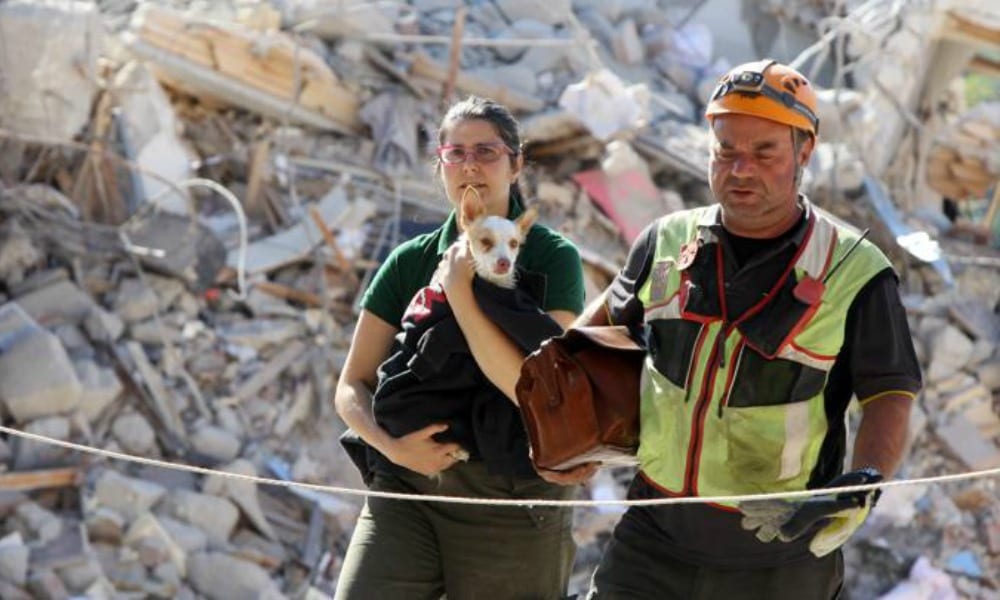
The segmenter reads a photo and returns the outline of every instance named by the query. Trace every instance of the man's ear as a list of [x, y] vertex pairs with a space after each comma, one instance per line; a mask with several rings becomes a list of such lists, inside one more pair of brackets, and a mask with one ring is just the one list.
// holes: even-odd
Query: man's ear
[[802, 169], [807, 167], [812, 154], [815, 148], [816, 142], [816, 136], [808, 136], [806, 140], [802, 145], [800, 149], [799, 156], [795, 158]]

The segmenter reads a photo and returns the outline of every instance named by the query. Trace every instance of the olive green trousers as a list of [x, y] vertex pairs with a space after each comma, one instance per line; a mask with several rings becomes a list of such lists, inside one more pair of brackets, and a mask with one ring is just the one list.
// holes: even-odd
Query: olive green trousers
[[[449, 600], [555, 600], [565, 596], [575, 550], [572, 538], [572, 509], [553, 507], [521, 507], [472, 505], [400, 500], [369, 497], [357, 522], [338, 578], [336, 600], [436, 600], [445, 596]], [[576, 488], [553, 485], [541, 480], [520, 480], [488, 474], [482, 462], [458, 463], [435, 479], [412, 473], [397, 475], [377, 474], [370, 488], [380, 491], [486, 498], [529, 498], [568, 499]]]

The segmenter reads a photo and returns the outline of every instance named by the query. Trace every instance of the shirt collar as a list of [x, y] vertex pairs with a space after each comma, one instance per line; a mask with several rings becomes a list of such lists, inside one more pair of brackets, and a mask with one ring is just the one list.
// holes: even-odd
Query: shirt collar
[[[442, 235], [439, 237], [437, 249], [439, 255], [443, 255], [446, 250], [458, 239], [459, 235], [457, 224], [457, 215], [455, 210], [452, 210], [445, 222], [441, 228]], [[507, 219], [515, 219], [524, 212], [524, 208], [516, 198], [512, 196], [509, 200]]]
[[[795, 225], [795, 230], [788, 239], [797, 246], [801, 245], [809, 228], [806, 226], [813, 218], [815, 210], [805, 194], [799, 194], [798, 200], [804, 211], [804, 218], [800, 218]], [[698, 224], [699, 229], [703, 235], [708, 231], [718, 237], [727, 233], [722, 225], [721, 210], [721, 205], [715, 204], [713, 210], [707, 211], [702, 217]]]

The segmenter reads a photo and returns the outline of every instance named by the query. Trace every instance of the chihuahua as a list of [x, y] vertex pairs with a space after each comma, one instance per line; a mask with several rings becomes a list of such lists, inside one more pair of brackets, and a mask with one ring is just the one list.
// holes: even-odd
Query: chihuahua
[[531, 206], [514, 221], [503, 217], [488, 215], [484, 204], [475, 186], [468, 186], [463, 193], [460, 207], [459, 220], [475, 264], [476, 273], [482, 278], [498, 286], [506, 288], [515, 288], [516, 282], [515, 261], [528, 232], [537, 219], [537, 211]]

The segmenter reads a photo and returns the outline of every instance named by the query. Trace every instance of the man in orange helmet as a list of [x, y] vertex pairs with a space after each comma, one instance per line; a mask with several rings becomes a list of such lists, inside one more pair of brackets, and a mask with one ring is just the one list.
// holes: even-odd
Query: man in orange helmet
[[[710, 497], [711, 501], [630, 507], [616, 528], [593, 579], [589, 598], [705, 598], [828, 599], [838, 596], [843, 583], [843, 560], [838, 548], [862, 522], [877, 497], [875, 489], [851, 493], [824, 493], [807, 501], [740, 502], [739, 496], [875, 483], [896, 471], [906, 442], [910, 405], [922, 382], [891, 263], [875, 246], [815, 208], [797, 187], [817, 140], [816, 96], [809, 81], [795, 69], [769, 60], [739, 65], [723, 77], [705, 109], [712, 136], [710, 186], [718, 204], [667, 215], [652, 223], [633, 245], [626, 264], [600, 299], [590, 306], [576, 324], [629, 326], [646, 339], [648, 355], [641, 381], [640, 468], [629, 489], [630, 499]], [[852, 465], [844, 470], [847, 441], [846, 409], [854, 394], [860, 401], [863, 419], [854, 439]], [[591, 476], [594, 465], [548, 476], [568, 484]]]

